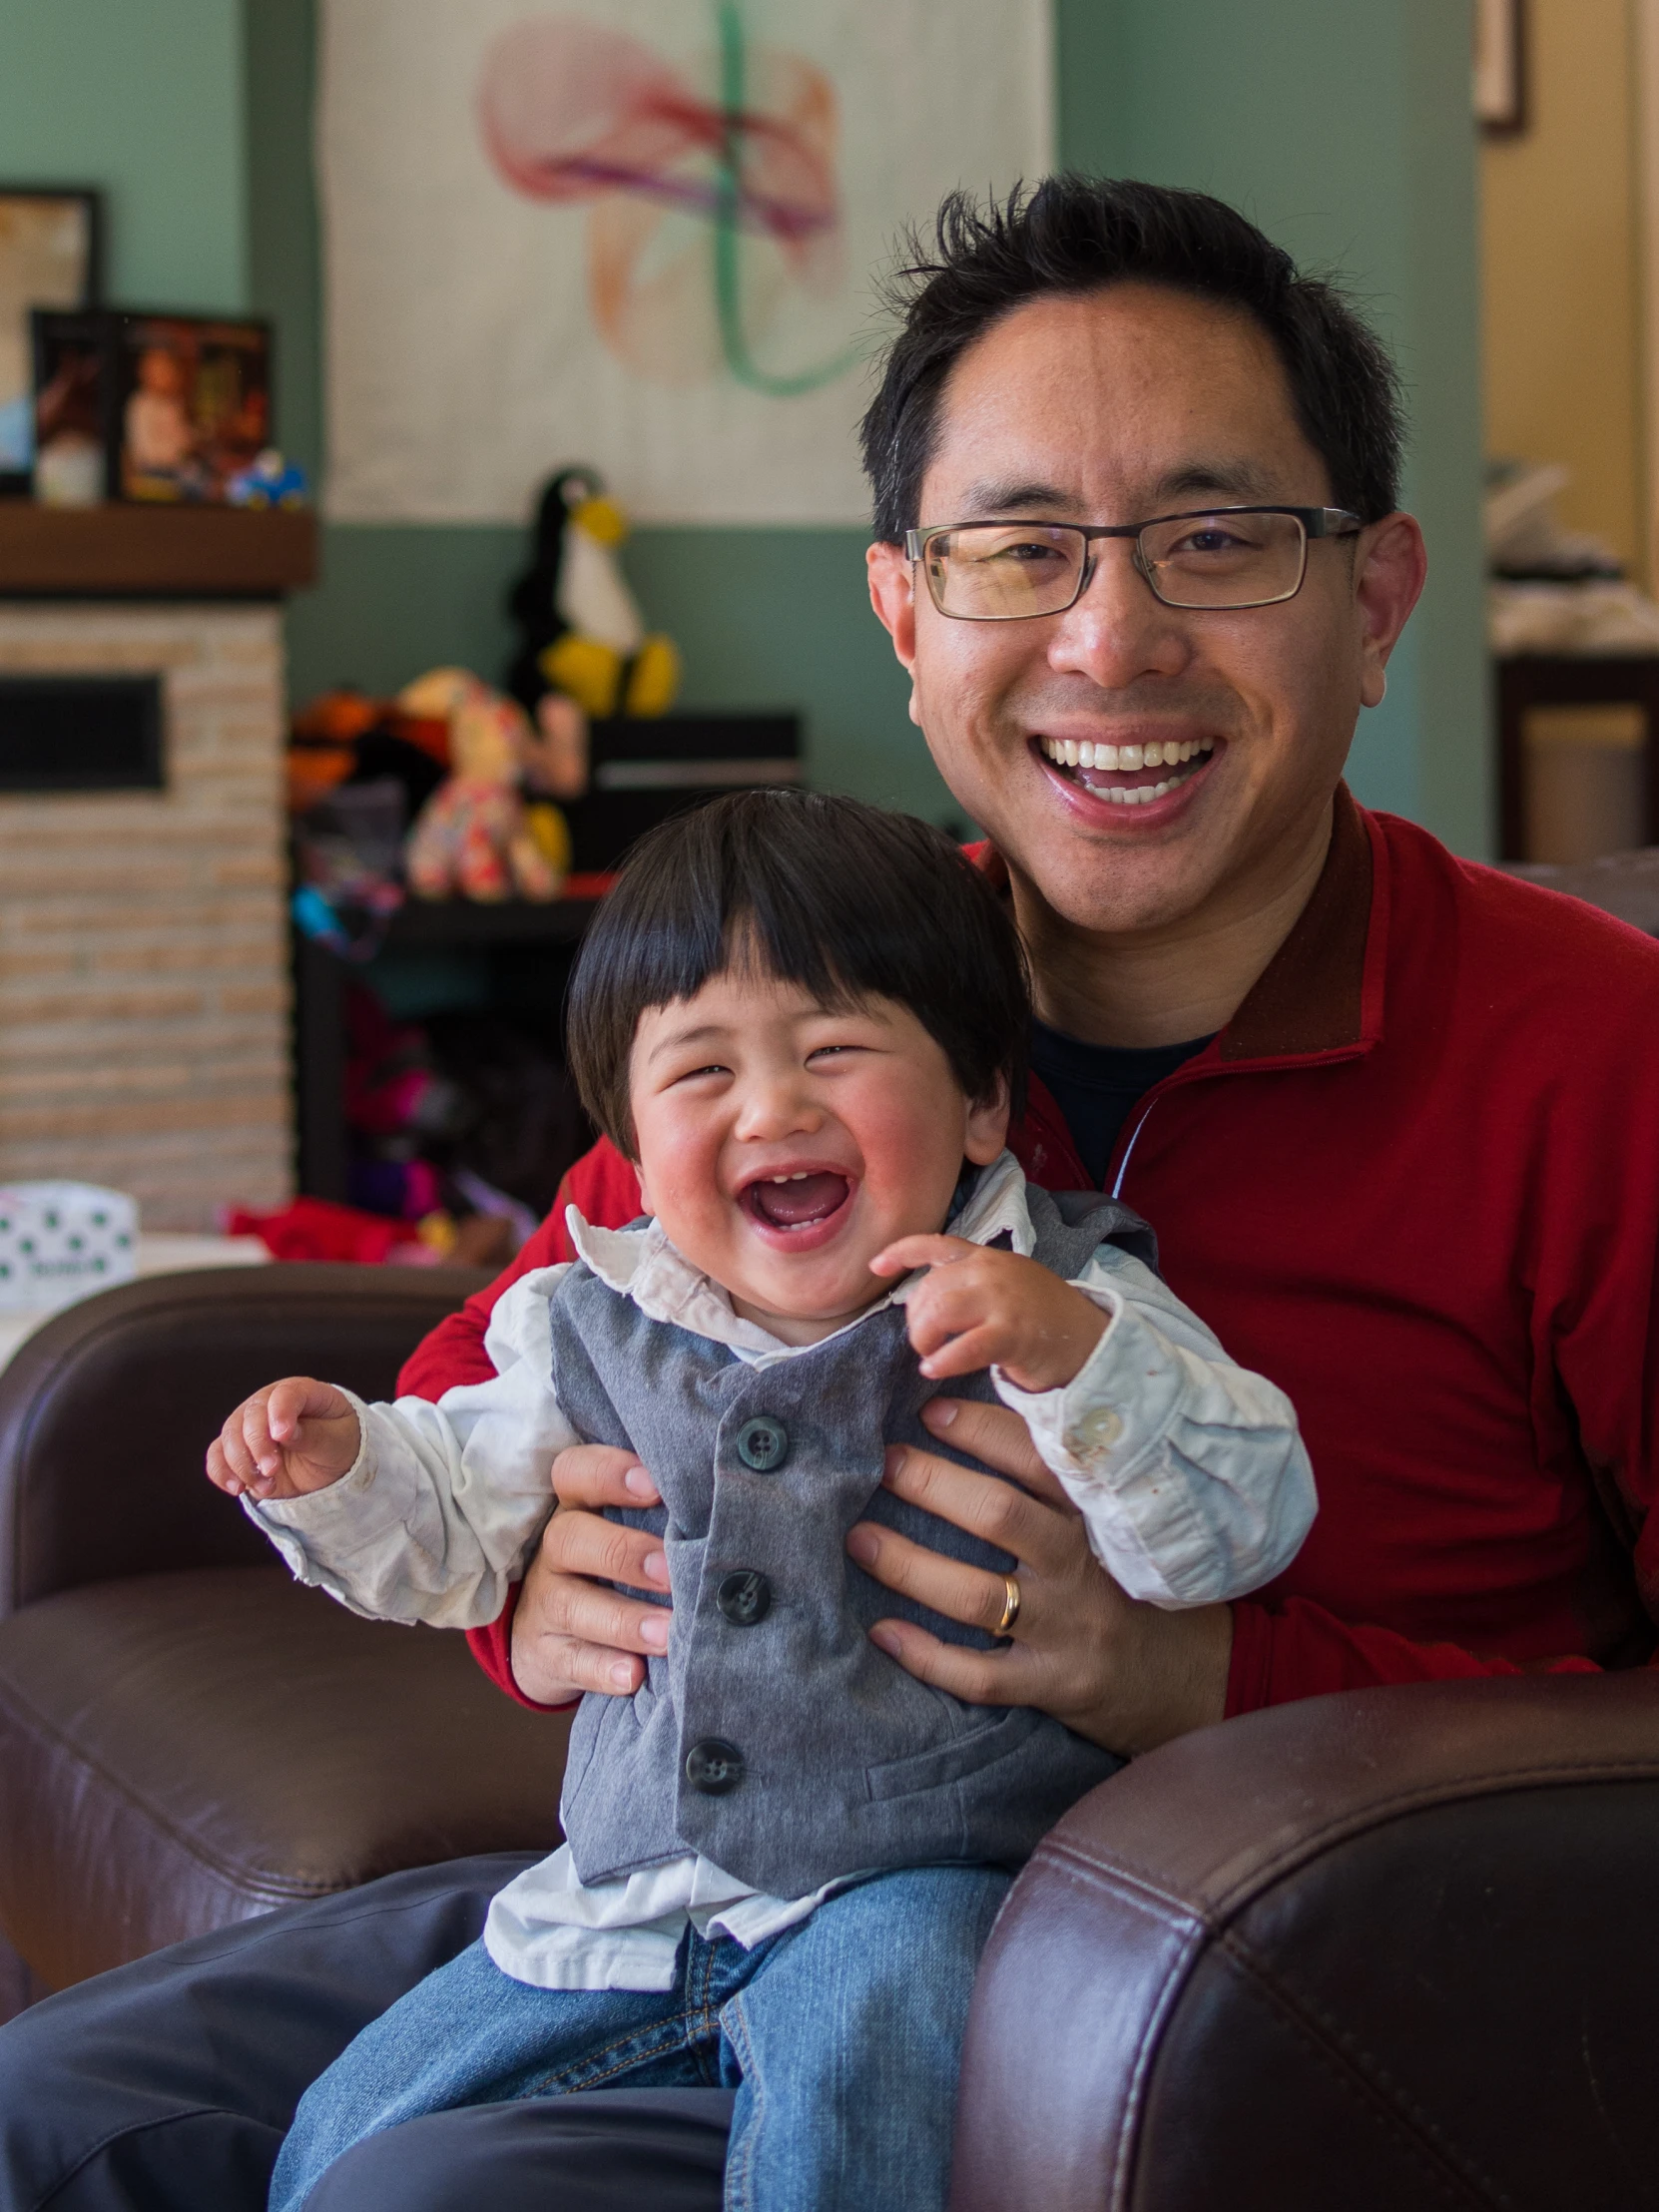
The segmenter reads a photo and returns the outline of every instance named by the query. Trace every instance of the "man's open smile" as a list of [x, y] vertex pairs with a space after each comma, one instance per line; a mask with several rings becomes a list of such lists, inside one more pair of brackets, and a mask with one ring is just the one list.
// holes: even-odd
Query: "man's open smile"
[[1042, 736], [1032, 742], [1047, 767], [1064, 784], [1114, 808], [1140, 808], [1153, 806], [1184, 790], [1209, 769], [1216, 756], [1217, 740], [1213, 737], [1116, 745]]

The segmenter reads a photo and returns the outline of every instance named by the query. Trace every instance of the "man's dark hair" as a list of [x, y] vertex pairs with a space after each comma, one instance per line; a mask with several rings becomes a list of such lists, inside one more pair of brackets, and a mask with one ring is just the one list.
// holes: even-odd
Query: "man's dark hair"
[[1023, 952], [1004, 906], [983, 876], [943, 832], [920, 821], [844, 798], [774, 788], [738, 793], [708, 803], [657, 828], [638, 842], [588, 931], [570, 986], [567, 1052], [581, 1098], [596, 1124], [631, 1158], [636, 1150], [627, 1079], [639, 1019], [648, 1010], [690, 997], [735, 964], [795, 985], [835, 1008], [883, 997], [905, 1005], [941, 1047], [964, 1094], [976, 1104], [992, 1099], [1003, 1078], [1016, 1111], [1022, 1099], [1030, 1008]]
[[885, 286], [888, 304], [903, 320], [885, 360], [882, 382], [860, 425], [864, 465], [872, 486], [874, 535], [894, 544], [925, 519], [918, 512], [921, 481], [932, 456], [942, 389], [955, 362], [992, 324], [1022, 304], [1045, 295], [1086, 293], [1128, 281], [1165, 286], [1249, 314], [1269, 338], [1284, 368], [1300, 427], [1328, 466], [1334, 502], [1373, 522], [1396, 507], [1402, 428], [1398, 376], [1382, 344], [1333, 281], [1299, 274], [1290, 256], [1235, 210], [1209, 195], [1140, 183], [1060, 175], [985, 206], [957, 191], [938, 210], [932, 246], [911, 231]]

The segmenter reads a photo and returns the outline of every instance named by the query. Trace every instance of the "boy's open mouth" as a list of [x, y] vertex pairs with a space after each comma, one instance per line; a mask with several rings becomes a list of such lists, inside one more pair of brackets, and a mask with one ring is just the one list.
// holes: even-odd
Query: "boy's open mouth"
[[797, 1171], [777, 1178], [758, 1180], [748, 1185], [742, 1193], [742, 1204], [760, 1222], [777, 1232], [798, 1233], [826, 1224], [846, 1202], [851, 1187], [846, 1176], [830, 1171]]

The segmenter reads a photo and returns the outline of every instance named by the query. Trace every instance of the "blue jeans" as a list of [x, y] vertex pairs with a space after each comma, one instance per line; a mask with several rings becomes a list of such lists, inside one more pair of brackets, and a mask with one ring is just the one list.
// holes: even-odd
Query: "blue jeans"
[[416, 2117], [461, 2107], [617, 2086], [737, 2086], [725, 2185], [726, 2212], [944, 2212], [958, 2064], [974, 1970], [1011, 1877], [991, 1868], [936, 1866], [881, 1876], [829, 1900], [806, 1922], [748, 1950], [728, 1937], [683, 1937], [673, 1988], [660, 1992], [539, 1990], [500, 1973], [479, 1941], [414, 1987], [360, 2033], [302, 2096], [272, 2180], [270, 2212], [296, 2212], [327, 2167], [356, 2142]]

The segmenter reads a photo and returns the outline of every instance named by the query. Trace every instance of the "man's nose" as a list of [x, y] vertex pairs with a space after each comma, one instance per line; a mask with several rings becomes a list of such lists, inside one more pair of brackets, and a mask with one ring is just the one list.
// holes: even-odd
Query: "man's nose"
[[1122, 691], [1147, 675], [1178, 675], [1189, 658], [1191, 646], [1183, 615], [1159, 601], [1137, 563], [1134, 539], [1106, 539], [1096, 541], [1096, 565], [1087, 587], [1073, 607], [1056, 619], [1047, 654], [1050, 665], [1058, 672], [1083, 674], [1103, 690]]

